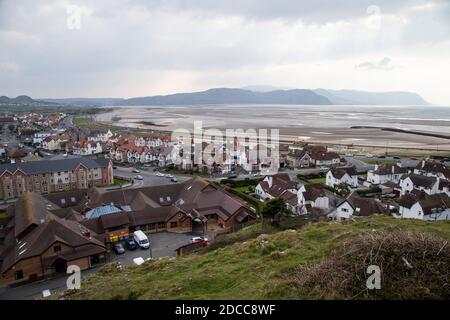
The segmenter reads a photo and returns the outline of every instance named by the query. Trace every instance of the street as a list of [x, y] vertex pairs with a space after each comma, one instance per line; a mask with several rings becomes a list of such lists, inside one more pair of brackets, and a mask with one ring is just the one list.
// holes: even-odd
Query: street
[[[129, 167], [117, 167], [114, 171], [114, 177], [121, 177], [134, 179], [134, 183], [132, 187], [134, 188], [163, 185], [172, 184], [176, 182], [172, 182], [170, 178], [166, 177], [160, 177], [156, 175], [158, 173], [153, 171], [153, 167], [146, 168], [146, 170], [142, 169], [143, 170], [139, 169], [139, 174], [131, 171], [135, 168]], [[192, 176], [180, 175], [173, 175], [178, 181], [178, 183], [186, 181], [192, 178]], [[142, 176], [142, 180], [135, 179], [133, 178], [138, 175]]]

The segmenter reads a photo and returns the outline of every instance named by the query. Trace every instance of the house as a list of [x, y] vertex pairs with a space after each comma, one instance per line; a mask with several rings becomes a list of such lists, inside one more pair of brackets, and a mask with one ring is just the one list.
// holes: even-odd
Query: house
[[68, 141], [70, 141], [70, 137], [69, 136], [65, 134], [60, 134], [62, 135], [57, 135], [49, 136], [42, 141], [42, 147], [43, 149], [51, 151], [64, 150]]
[[109, 159], [103, 158], [96, 159], [80, 158], [69, 158], [58, 160], [46, 160], [7, 164], [0, 164], [0, 199], [6, 200], [18, 197], [28, 191], [33, 191], [42, 194], [79, 189], [85, 189], [92, 186], [102, 186], [111, 185], [113, 181], [113, 173], [112, 164]]
[[311, 160], [314, 165], [318, 167], [323, 166], [329, 167], [336, 166], [340, 164], [340, 157], [337, 153], [333, 152], [324, 152], [319, 151], [315, 152], [311, 152], [310, 155]]
[[101, 142], [89, 141], [77, 141], [73, 143], [71, 143], [69, 148], [72, 149], [72, 154], [77, 155], [83, 156], [90, 155], [99, 154], [103, 152], [103, 149], [100, 143]]
[[326, 175], [326, 185], [334, 188], [335, 187], [341, 184], [345, 184], [353, 188], [358, 187], [358, 176], [355, 166], [349, 167], [341, 167], [333, 169], [328, 171]]
[[338, 154], [334, 152], [328, 152], [326, 147], [322, 146], [317, 146], [305, 145], [302, 149], [296, 148], [291, 148], [289, 152], [286, 157], [289, 166], [297, 168], [307, 167], [314, 166], [335, 166], [340, 164], [340, 158]]
[[26, 192], [12, 205], [14, 213], [12, 221], [8, 226], [4, 247], [0, 253], [1, 269], [1, 276], [0, 281], [2, 285], [13, 285], [23, 282], [33, 281], [57, 273], [65, 274], [68, 265], [77, 265], [82, 271], [106, 260], [106, 246], [97, 238], [97, 234], [81, 225], [78, 221], [70, 219], [62, 219], [50, 212], [50, 208], [56, 210], [57, 206], [35, 192]]
[[336, 210], [328, 215], [328, 217], [334, 220], [344, 220], [359, 216], [367, 216], [375, 214], [387, 214], [388, 210], [377, 200], [372, 198], [364, 198], [358, 195], [357, 191], [354, 191], [343, 201], [337, 205]]
[[450, 169], [442, 163], [434, 160], [429, 159], [425, 159], [421, 161], [420, 161], [414, 169], [414, 173], [427, 176], [436, 177], [441, 179], [445, 179], [450, 180]]
[[41, 146], [42, 142], [48, 137], [52, 135], [52, 133], [48, 132], [36, 132], [33, 137], [32, 144], [36, 146]]
[[296, 182], [292, 181], [287, 173], [280, 173], [269, 176], [267, 176], [255, 187], [255, 192], [259, 197], [262, 200], [270, 199], [281, 196], [284, 192], [289, 191], [293, 193], [297, 193], [296, 186]]
[[372, 184], [377, 185], [383, 184], [387, 182], [392, 182], [396, 184], [400, 183], [400, 179], [404, 174], [408, 173], [408, 168], [403, 168], [396, 164], [383, 164], [381, 165], [375, 165], [374, 170], [369, 170], [367, 174], [367, 181]]
[[401, 190], [401, 196], [411, 192], [414, 190], [423, 191], [428, 194], [434, 194], [439, 192], [439, 178], [432, 176], [426, 176], [412, 173], [410, 174], [404, 175], [401, 177], [399, 185]]
[[302, 185], [299, 189], [297, 193], [298, 204], [301, 209], [301, 214], [311, 213], [313, 207], [320, 210], [325, 210], [329, 208], [329, 199], [326, 195], [324, 188], [320, 185], [314, 184], [307, 185]]
[[450, 220], [450, 197], [444, 193], [439, 193], [430, 195], [422, 191], [409, 193], [404, 195], [398, 200], [399, 210], [397, 217], [431, 221], [440, 220]]

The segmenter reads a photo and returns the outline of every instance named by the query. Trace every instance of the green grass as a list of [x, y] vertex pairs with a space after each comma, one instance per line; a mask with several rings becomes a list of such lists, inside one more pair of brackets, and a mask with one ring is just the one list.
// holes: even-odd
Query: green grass
[[254, 192], [255, 189], [254, 186], [243, 186], [241, 187], [234, 187], [233, 189], [239, 192]]
[[112, 185], [114, 186], [118, 186], [123, 185], [128, 183], [130, 182], [124, 179], [116, 178], [114, 178], [113, 183]]
[[325, 185], [326, 181], [326, 178], [324, 177], [320, 177], [322, 178], [318, 178], [308, 179], [309, 182], [313, 184], [320, 184]]
[[263, 237], [267, 242], [262, 241], [262, 236], [254, 238], [263, 231], [260, 224], [251, 226], [231, 235], [237, 241], [216, 249], [209, 249], [204, 252], [180, 257], [149, 261], [138, 267], [129, 267], [119, 270], [110, 265], [105, 267], [97, 274], [83, 280], [80, 290], [67, 293], [65, 298], [76, 299], [226, 299], [288, 299], [319, 298], [289, 285], [289, 276], [297, 267], [318, 263], [328, 256], [345, 241], [362, 234], [377, 231], [409, 230], [432, 234], [450, 240], [450, 221], [434, 222], [425, 222], [413, 220], [403, 220], [382, 216], [373, 216], [369, 218], [360, 218], [355, 221], [335, 222], [321, 222], [307, 225], [298, 230], [289, 230], [273, 233]]

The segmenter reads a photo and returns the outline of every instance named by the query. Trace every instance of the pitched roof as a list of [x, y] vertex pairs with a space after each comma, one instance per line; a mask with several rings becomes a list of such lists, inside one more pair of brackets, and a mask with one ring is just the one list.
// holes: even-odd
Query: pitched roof
[[340, 179], [346, 174], [348, 174], [350, 177], [358, 175], [358, 174], [355, 167], [353, 166], [349, 167], [339, 167], [332, 170], [332, 173], [335, 178]]
[[406, 194], [399, 199], [398, 202], [400, 206], [410, 209], [414, 204], [419, 203], [423, 210], [424, 214], [428, 214], [433, 213], [433, 210], [438, 209], [445, 209], [450, 208], [450, 199], [447, 194], [443, 193], [433, 194], [434, 195], [429, 195], [424, 192], [419, 192], [415, 194]]
[[[289, 175], [285, 173], [279, 173], [271, 176], [267, 176], [264, 180], [259, 183], [260, 187], [267, 193], [274, 197], [277, 197], [281, 195], [289, 189], [292, 189], [296, 187], [296, 183], [290, 179]], [[273, 179], [271, 186], [267, 180]]]
[[320, 185], [314, 184], [309, 184], [311, 185], [306, 185], [304, 186], [305, 190], [303, 193], [303, 195], [306, 201], [315, 201], [317, 198], [326, 196], [324, 188]]
[[422, 171], [433, 173], [441, 173], [448, 179], [450, 179], [450, 169], [442, 163], [429, 159], [421, 161], [420, 161], [415, 168], [416, 169]]
[[368, 216], [374, 214], [383, 214], [387, 213], [387, 209], [383, 207], [381, 203], [380, 203], [374, 199], [370, 198], [364, 198], [360, 197], [356, 191], [351, 193], [349, 197], [340, 203], [337, 207], [341, 206], [343, 203], [348, 202], [354, 210], [353, 215], [358, 216]]
[[35, 229], [12, 247], [8, 251], [4, 258], [2, 266], [2, 273], [7, 270], [20, 260], [40, 255], [51, 245], [56, 242], [60, 242], [72, 247], [78, 247], [88, 245], [94, 245], [99, 247], [103, 251], [105, 250], [105, 246], [92, 235], [88, 236], [82, 233], [86, 229], [74, 221], [61, 219], [50, 213], [48, 213], [44, 223], [41, 224]]
[[402, 180], [409, 178], [413, 182], [414, 186], [418, 186], [428, 188], [432, 188], [437, 181], [436, 177], [432, 177], [421, 175], [415, 174], [411, 173], [413, 174], [404, 175], [402, 178]]
[[404, 174], [408, 172], [407, 168], [403, 168], [399, 166], [396, 164], [391, 164], [385, 163], [387, 164], [383, 164], [379, 165], [377, 169], [372, 172], [375, 174], [380, 175], [399, 174]]
[[103, 168], [108, 166], [111, 160], [104, 158], [93, 159], [89, 158], [66, 158], [68, 159], [50, 160], [44, 160], [10, 164], [0, 164], [0, 175], [6, 172], [14, 173], [16, 170], [20, 170], [29, 175], [33, 174], [37, 174], [48, 173], [59, 171], [70, 171], [74, 170], [77, 166], [82, 165], [90, 169], [99, 168]]

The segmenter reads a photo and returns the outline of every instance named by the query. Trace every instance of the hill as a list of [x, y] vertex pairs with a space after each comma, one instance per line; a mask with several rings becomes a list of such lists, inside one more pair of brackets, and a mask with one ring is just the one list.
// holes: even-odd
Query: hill
[[58, 105], [55, 103], [33, 99], [30, 97], [25, 95], [21, 95], [14, 98], [10, 98], [6, 96], [0, 96], [0, 105], [4, 105], [19, 106], [23, 105], [24, 106], [33, 106], [54, 105]]
[[[260, 223], [226, 236], [228, 240], [212, 246], [204, 252], [180, 257], [149, 261], [138, 267], [128, 267], [121, 270], [113, 265], [107, 265], [96, 275], [90, 276], [83, 280], [80, 291], [71, 291], [64, 294], [64, 299], [321, 299], [344, 299], [357, 297], [362, 299], [441, 298], [450, 298], [450, 289], [448, 285], [450, 278], [450, 248], [447, 243], [450, 238], [450, 221], [428, 222], [396, 219], [384, 216], [374, 216], [353, 221], [337, 222], [321, 222], [307, 225], [297, 230], [263, 230]], [[365, 291], [366, 269], [369, 264], [380, 264], [387, 272], [382, 275], [383, 290]], [[338, 266], [333, 270], [332, 265]]]
[[188, 93], [180, 93], [162, 96], [158, 96], [142, 97], [126, 99], [117, 103], [116, 105], [130, 106], [137, 105], [171, 105], [226, 104], [295, 104], [318, 105], [328, 105], [332, 103], [326, 98], [317, 94], [310, 90], [294, 89], [296, 90], [279, 90], [267, 92], [257, 92], [243, 89], [223, 88], [216, 88], [200, 92]]

